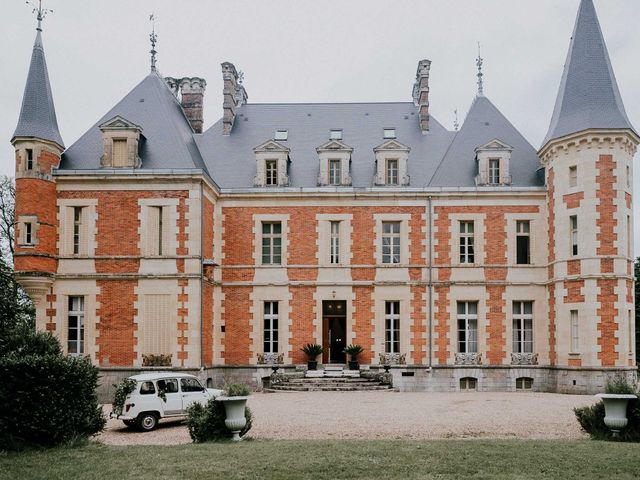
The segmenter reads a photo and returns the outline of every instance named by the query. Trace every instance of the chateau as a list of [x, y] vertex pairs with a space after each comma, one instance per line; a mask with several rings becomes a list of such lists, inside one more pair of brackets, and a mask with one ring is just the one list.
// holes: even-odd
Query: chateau
[[344, 347], [353, 343], [365, 347], [359, 363], [372, 371], [390, 363], [395, 387], [410, 391], [527, 390], [587, 393], [600, 389], [609, 373], [635, 374], [632, 191], [633, 158], [640, 138], [627, 118], [592, 0], [581, 2], [548, 134], [537, 151], [483, 94], [481, 74], [477, 95], [461, 127], [451, 132], [429, 113], [431, 61], [419, 60], [413, 89], [402, 103], [288, 104], [252, 104], [233, 63], [222, 63], [223, 117], [205, 130], [202, 105], [207, 81], [196, 77], [161, 77], [152, 58], [151, 72], [76, 142], [67, 148], [58, 129], [39, 26], [17, 127], [11, 141], [16, 151], [16, 275], [37, 306], [37, 327], [57, 335], [68, 355], [88, 355], [109, 380], [146, 368], [191, 370], [213, 383], [237, 377], [259, 384], [276, 362], [284, 372], [307, 364], [301, 347], [309, 342], [325, 346], [320, 365], [345, 363]]

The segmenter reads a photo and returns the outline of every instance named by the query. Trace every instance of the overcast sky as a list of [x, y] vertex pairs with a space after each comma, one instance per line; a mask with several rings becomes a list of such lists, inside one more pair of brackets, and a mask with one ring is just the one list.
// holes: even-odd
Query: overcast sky
[[[451, 129], [457, 107], [461, 124], [475, 94], [477, 42], [481, 42], [485, 66], [485, 93], [537, 149], [548, 127], [580, 0], [231, 0], [43, 0], [44, 6], [55, 11], [45, 19], [43, 38], [60, 130], [66, 145], [71, 145], [149, 72], [149, 14], [155, 12], [159, 71], [166, 76], [203, 76], [208, 82], [204, 105], [205, 129], [222, 115], [221, 61], [232, 61], [244, 74], [250, 102], [324, 102], [409, 101], [418, 60], [425, 58], [432, 60], [430, 83], [430, 114]], [[1, 0], [0, 15], [4, 20], [0, 38], [0, 139], [0, 174], [14, 174], [14, 152], [9, 141], [17, 123], [35, 32], [35, 18], [24, 0]], [[627, 112], [632, 122], [640, 129], [640, 36], [638, 32], [640, 0], [594, 0]], [[640, 253], [640, 220], [636, 209], [636, 252]], [[640, 191], [640, 175], [635, 175], [636, 192]]]

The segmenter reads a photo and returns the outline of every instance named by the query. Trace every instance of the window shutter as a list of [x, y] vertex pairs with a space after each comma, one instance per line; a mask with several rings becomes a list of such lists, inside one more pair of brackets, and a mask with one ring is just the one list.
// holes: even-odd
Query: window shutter
[[146, 255], [158, 255], [159, 216], [161, 211], [158, 207], [147, 207], [147, 220], [146, 243]]
[[125, 167], [129, 165], [128, 157], [127, 144], [127, 139], [113, 139], [113, 160], [112, 165], [115, 167]]
[[144, 296], [142, 325], [139, 325], [142, 339], [142, 347], [140, 353], [144, 354], [165, 355], [171, 353], [171, 337], [175, 332], [171, 324], [170, 303], [170, 295], [166, 294], [152, 294]]

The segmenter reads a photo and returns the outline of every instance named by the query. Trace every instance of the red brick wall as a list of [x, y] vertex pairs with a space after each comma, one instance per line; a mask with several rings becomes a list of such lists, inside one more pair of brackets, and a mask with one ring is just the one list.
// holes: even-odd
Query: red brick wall
[[427, 336], [427, 327], [424, 322], [427, 316], [427, 303], [424, 297], [427, 288], [423, 286], [411, 286], [411, 295], [412, 297], [411, 304], [413, 311], [411, 318], [411, 327], [410, 325], [411, 339], [410, 341], [413, 348], [412, 357], [414, 364], [423, 364], [424, 356], [428, 355]]
[[369, 363], [373, 361], [373, 357], [372, 352], [373, 342], [372, 338], [375, 327], [373, 308], [373, 286], [357, 286], [352, 289], [355, 296], [353, 304], [355, 310], [353, 331], [355, 335], [353, 343], [363, 345], [364, 351], [359, 357], [359, 361], [363, 363]]
[[[304, 345], [308, 343], [316, 343], [314, 326], [313, 322], [315, 318], [314, 308], [315, 302], [314, 297], [315, 287], [305, 286], [298, 286], [296, 287], [289, 287], [289, 291], [292, 297], [289, 303], [290, 307], [290, 319], [291, 319], [289, 344], [293, 363], [306, 363], [307, 359], [306, 356], [300, 349]], [[257, 350], [262, 351], [261, 347]]]
[[618, 300], [618, 295], [614, 292], [617, 285], [617, 280], [613, 279], [598, 279], [597, 284], [600, 292], [597, 297], [597, 300], [600, 304], [600, 308], [596, 309], [600, 320], [597, 326], [600, 336], [597, 341], [601, 351], [598, 354], [598, 358], [601, 362], [602, 366], [607, 367], [614, 366], [619, 357], [615, 349], [618, 344], [618, 338], [616, 338], [616, 334], [618, 326], [615, 320], [619, 312], [614, 303]]
[[223, 351], [222, 356], [227, 365], [250, 364], [251, 338], [252, 327], [250, 321], [251, 318], [250, 287], [237, 287], [225, 286], [221, 289], [224, 296], [222, 307], [224, 312], [222, 316], [225, 327], [225, 332], [222, 338]]
[[96, 299], [99, 305], [96, 314], [99, 318], [99, 322], [96, 326], [98, 337], [96, 341], [98, 349], [97, 358], [100, 366], [132, 366], [136, 358], [134, 347], [137, 342], [134, 336], [137, 326], [133, 321], [138, 312], [133, 303], [138, 300], [134, 290], [137, 286], [137, 280], [117, 280], [97, 280], [96, 284], [100, 291]]

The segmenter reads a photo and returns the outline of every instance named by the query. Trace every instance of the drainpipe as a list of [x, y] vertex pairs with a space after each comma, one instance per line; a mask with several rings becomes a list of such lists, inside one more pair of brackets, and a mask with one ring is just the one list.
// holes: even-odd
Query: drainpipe
[[200, 180], [200, 224], [201, 228], [200, 235], [201, 239], [200, 246], [200, 321], [200, 356], [201, 370], [204, 369], [204, 342], [203, 338], [204, 330], [203, 322], [204, 286], [204, 242], [205, 234], [204, 230], [205, 226], [204, 215], [204, 196], [203, 179]]
[[433, 260], [432, 249], [433, 240], [432, 235], [432, 197], [428, 195], [428, 236], [429, 240], [428, 243], [429, 247], [428, 254], [429, 259], [428, 278], [428, 312], [429, 334], [429, 356], [428, 365], [430, 372], [432, 368], [432, 353], [433, 349], [432, 326], [433, 321], [432, 316], [433, 279], [432, 264]]

